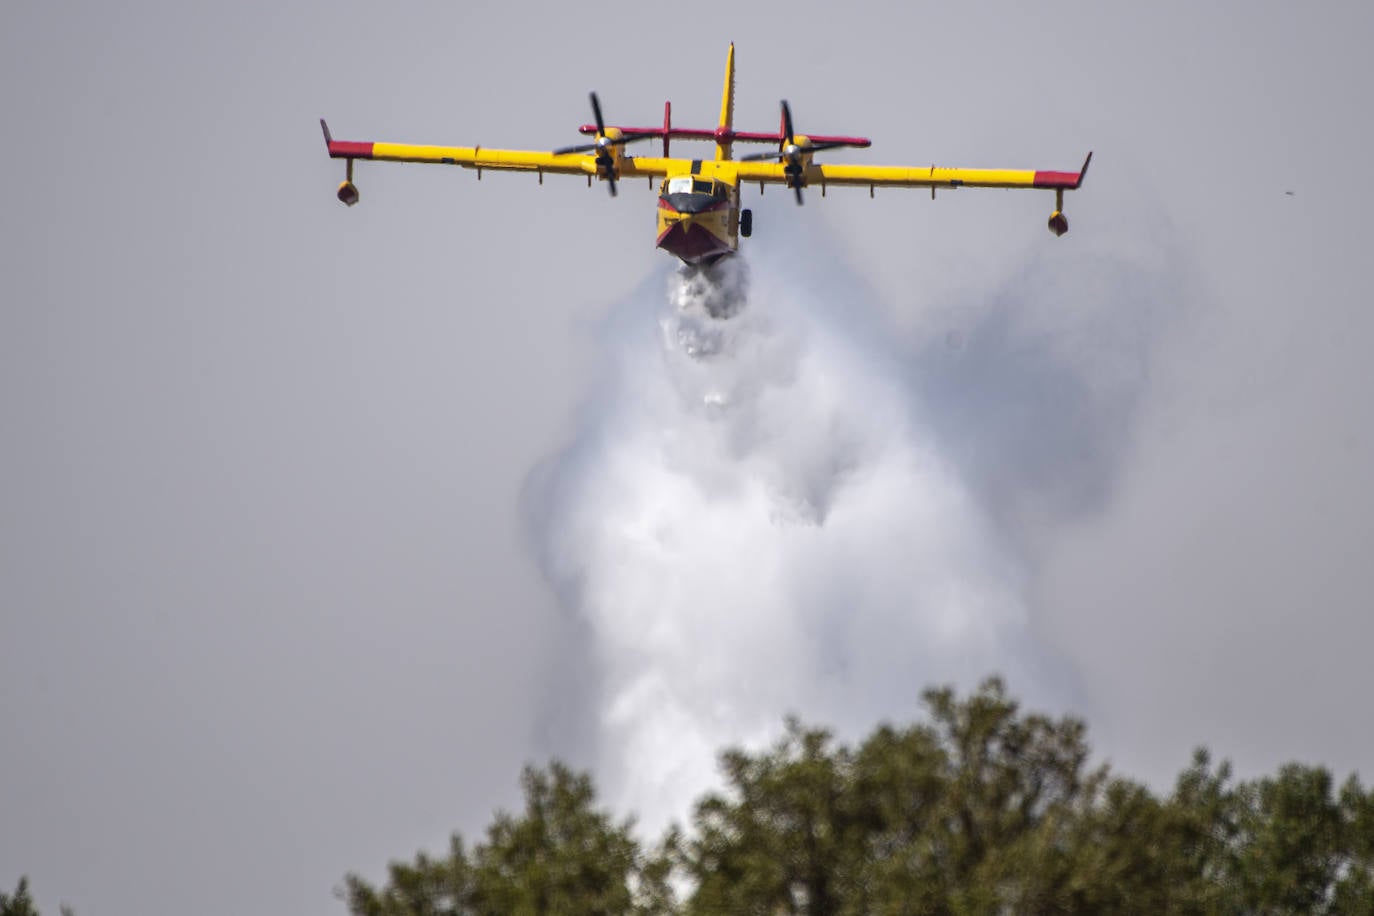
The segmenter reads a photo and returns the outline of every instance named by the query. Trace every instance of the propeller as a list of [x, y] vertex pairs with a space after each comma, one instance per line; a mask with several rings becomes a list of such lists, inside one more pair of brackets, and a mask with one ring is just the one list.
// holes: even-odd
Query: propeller
[[554, 155], [595, 152], [597, 166], [608, 182], [609, 193], [614, 197], [617, 193], [614, 162], [609, 149], [614, 146], [622, 146], [631, 142], [652, 138], [656, 134], [648, 133], [623, 133], [618, 137], [607, 136], [605, 125], [598, 97], [595, 92], [590, 92], [590, 100], [597, 129], [596, 142], [565, 147], [553, 150]]
[[786, 163], [784, 170], [788, 184], [794, 189], [797, 205], [803, 204], [802, 185], [803, 158], [806, 154], [828, 149], [852, 145], [842, 141], [831, 141], [820, 143], [807, 142], [805, 146], [799, 145], [796, 141], [789, 104], [785, 99], [780, 102], [784, 137], [780, 149], [775, 152], [763, 152], [740, 157], [740, 161], [752, 161], [775, 160]]

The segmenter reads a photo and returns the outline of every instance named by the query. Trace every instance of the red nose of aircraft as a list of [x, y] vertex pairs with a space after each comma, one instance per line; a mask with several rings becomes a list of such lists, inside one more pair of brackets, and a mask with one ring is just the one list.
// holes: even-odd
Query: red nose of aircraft
[[730, 246], [719, 238], [711, 231], [698, 223], [694, 217], [684, 215], [681, 219], [668, 226], [658, 237], [657, 246], [689, 264], [694, 264], [715, 259], [729, 252]]

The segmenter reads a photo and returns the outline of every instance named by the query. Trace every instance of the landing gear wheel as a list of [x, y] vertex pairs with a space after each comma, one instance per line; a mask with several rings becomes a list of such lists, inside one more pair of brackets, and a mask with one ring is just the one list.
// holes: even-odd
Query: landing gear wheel
[[740, 212], [739, 233], [742, 237], [749, 238], [752, 233], [752, 211], [749, 209], [745, 209]]

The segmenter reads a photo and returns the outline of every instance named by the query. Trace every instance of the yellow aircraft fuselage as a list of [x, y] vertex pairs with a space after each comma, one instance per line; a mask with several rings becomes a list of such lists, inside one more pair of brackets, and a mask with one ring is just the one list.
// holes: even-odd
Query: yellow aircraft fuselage
[[691, 172], [685, 175], [670, 175], [661, 183], [657, 209], [657, 246], [690, 264], [709, 263], [737, 250], [740, 226], [740, 195], [738, 185], [711, 176], [707, 161], [693, 160]]

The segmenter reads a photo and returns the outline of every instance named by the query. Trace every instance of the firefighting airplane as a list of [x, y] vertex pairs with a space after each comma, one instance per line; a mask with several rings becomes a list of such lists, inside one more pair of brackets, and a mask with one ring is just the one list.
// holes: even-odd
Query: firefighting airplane
[[[969, 187], [1053, 189], [1056, 203], [1047, 225], [1057, 237], [1069, 230], [1063, 204], [1064, 191], [1080, 187], [1091, 160], [1091, 152], [1078, 172], [828, 164], [813, 161], [814, 153], [840, 147], [868, 147], [872, 141], [863, 137], [803, 135], [795, 133], [788, 103], [782, 100], [780, 130], [774, 134], [734, 130], [734, 44], [729, 45], [719, 123], [715, 130], [674, 127], [671, 122], [671, 103], [666, 103], [662, 127], [607, 127], [595, 92], [590, 97], [595, 123], [579, 127], [582, 134], [595, 136], [595, 141], [546, 152], [334, 140], [323, 118], [320, 122], [331, 158], [346, 159], [346, 178], [338, 187], [337, 198], [350, 207], [359, 201], [359, 192], [353, 181], [353, 164], [356, 159], [456, 165], [476, 170], [479, 180], [484, 170], [535, 172], [542, 184], [545, 173], [583, 175], [606, 183], [612, 197], [620, 180], [647, 177], [652, 187], [658, 181], [657, 245], [690, 265], [708, 264], [737, 251], [740, 238], [752, 235], [752, 211], [740, 208], [741, 187], [747, 183], [781, 184], [793, 190], [797, 204], [803, 203], [803, 188], [819, 185], [823, 197], [828, 186], [868, 186], [871, 196], [878, 187], [911, 187], [935, 189]], [[715, 141], [715, 159], [670, 158], [670, 139]], [[663, 157], [632, 157], [624, 154], [626, 144], [661, 138]], [[736, 143], [767, 143], [778, 149], [731, 158]]]

